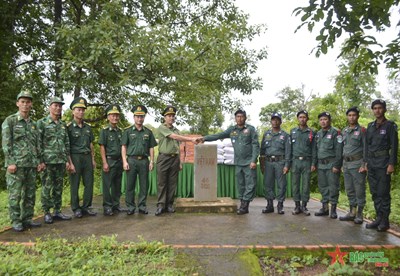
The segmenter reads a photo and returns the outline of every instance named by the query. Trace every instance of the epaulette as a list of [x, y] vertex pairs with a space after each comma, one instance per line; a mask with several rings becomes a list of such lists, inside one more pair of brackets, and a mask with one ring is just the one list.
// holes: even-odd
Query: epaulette
[[134, 125], [130, 125], [126, 127], [123, 129], [125, 130], [130, 128]]
[[109, 126], [107, 125], [108, 126], [104, 126], [101, 128], [105, 130], [108, 129]]
[[68, 127], [73, 123], [71, 122], [69, 122], [65, 125]]
[[83, 122], [85, 126], [86, 125], [90, 127], [92, 127], [92, 125], [86, 122]]

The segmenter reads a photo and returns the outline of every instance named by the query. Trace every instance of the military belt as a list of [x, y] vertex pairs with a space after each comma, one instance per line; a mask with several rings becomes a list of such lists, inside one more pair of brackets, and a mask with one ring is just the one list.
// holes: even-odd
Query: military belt
[[294, 159], [301, 160], [311, 160], [311, 157], [307, 156], [295, 156]]
[[70, 154], [78, 154], [87, 155], [91, 153], [90, 151], [89, 152], [85, 152], [73, 153]]
[[334, 159], [336, 158], [328, 158], [324, 159], [318, 159], [318, 163], [323, 164], [328, 164], [336, 160]]
[[285, 159], [285, 156], [284, 155], [280, 155], [278, 156], [266, 156], [266, 160], [269, 162], [275, 162], [280, 161]]
[[344, 161], [348, 162], [360, 160], [364, 157], [363, 156], [362, 154], [358, 154], [350, 156], [345, 156], [343, 157]]
[[389, 156], [389, 151], [387, 150], [380, 150], [382, 151], [370, 152], [368, 153], [368, 157], [373, 157], [371, 158], [378, 157], [384, 157]]
[[129, 158], [139, 160], [147, 159], [147, 156], [141, 155], [131, 155], [127, 157]]
[[113, 156], [109, 155], [108, 154], [107, 159], [118, 160], [122, 159], [121, 158], [121, 156]]
[[175, 157], [179, 155], [174, 153], [172, 154], [170, 154], [160, 153], [160, 155], [162, 155], [170, 157]]

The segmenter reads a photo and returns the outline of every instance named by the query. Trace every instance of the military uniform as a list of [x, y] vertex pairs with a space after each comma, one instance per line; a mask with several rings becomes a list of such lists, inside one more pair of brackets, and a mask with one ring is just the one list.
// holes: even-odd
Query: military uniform
[[[303, 129], [299, 127], [295, 127], [290, 132], [292, 148], [292, 163], [291, 167], [292, 177], [292, 189], [293, 199], [298, 206], [302, 200], [302, 208], [298, 211], [307, 211], [306, 214], [309, 215], [309, 212], [305, 209], [310, 198], [310, 191], [311, 169], [312, 166], [316, 166], [317, 161], [316, 154], [316, 146], [315, 139], [316, 133], [311, 128], [307, 127]], [[300, 193], [300, 186], [302, 187], [302, 191]]]
[[[117, 127], [113, 127], [111, 123], [109, 125], [104, 127], [100, 131], [98, 144], [104, 147], [106, 161], [109, 167], [109, 172], [102, 171], [102, 180], [103, 204], [104, 214], [108, 215], [112, 215], [114, 210], [120, 210], [121, 185], [123, 168], [122, 164], [121, 151], [122, 130]], [[106, 109], [106, 114], [120, 114], [120, 107], [117, 105], [109, 105]]]
[[[380, 125], [375, 121], [368, 124], [367, 131], [367, 152], [368, 178], [370, 190], [376, 213], [376, 219], [373, 223], [365, 225], [370, 229], [378, 228], [378, 231], [386, 231], [389, 227], [389, 215], [391, 211], [391, 198], [390, 194], [391, 186], [391, 175], [386, 173], [389, 165], [395, 166], [397, 162], [398, 148], [398, 132], [397, 125], [392, 121], [385, 119]], [[373, 102], [372, 107], [376, 104], [382, 104], [386, 108], [386, 103], [380, 99]]]
[[[287, 184], [286, 176], [283, 172], [284, 167], [290, 169], [291, 149], [291, 143], [290, 136], [285, 131], [281, 130], [278, 132], [273, 132], [272, 130], [268, 130], [264, 133], [261, 146], [260, 156], [265, 156], [265, 172], [264, 176], [265, 196], [271, 207], [271, 202], [276, 198], [278, 199], [279, 209], [283, 208], [283, 202], [285, 199]], [[275, 195], [275, 180], [277, 183], [277, 195]], [[266, 209], [270, 209], [272, 207], [264, 209], [264, 213], [268, 213]]]
[[[6, 180], [9, 197], [8, 196], [10, 220], [15, 231], [23, 231], [24, 227], [37, 226], [41, 225], [32, 222], [34, 212], [37, 168], [39, 161], [41, 150], [38, 138], [38, 132], [36, 122], [30, 119], [24, 119], [18, 111], [17, 113], [10, 116], [5, 119], [2, 125], [2, 146], [5, 158], [5, 167], [12, 165], [16, 165], [17, 169], [15, 173], [10, 173], [7, 169], [6, 176]], [[17, 101], [21, 98], [30, 98], [32, 101], [32, 95], [28, 92], [21, 92], [17, 97]]]
[[[319, 130], [316, 135], [318, 166], [318, 185], [322, 198], [323, 207], [319, 212], [315, 213], [316, 216], [329, 215], [329, 210], [328, 203], [331, 202], [331, 218], [337, 218], [336, 209], [337, 202], [338, 202], [340, 186], [340, 172], [336, 173], [332, 172], [332, 168], [341, 169], [342, 165], [342, 160], [343, 138], [339, 130], [331, 126], [330, 126], [328, 130]], [[322, 113], [322, 116], [326, 116], [327, 113]], [[319, 117], [321, 117], [320, 113]]]
[[[138, 202], [139, 213], [147, 214], [147, 207], [146, 203], [149, 185], [149, 163], [150, 149], [155, 147], [157, 143], [152, 131], [144, 126], [139, 130], [133, 125], [124, 130], [121, 144], [126, 146], [127, 156], [127, 160], [129, 165], [129, 169], [126, 173], [127, 177], [127, 186], [125, 198], [128, 209], [128, 214], [134, 213], [136, 208], [135, 197], [135, 192], [137, 176], [139, 176], [139, 182], [140, 188]], [[135, 116], [143, 116], [147, 113], [147, 109], [144, 106], [140, 105], [133, 108], [132, 111]]]
[[[51, 208], [54, 209], [56, 217], [61, 213], [62, 201], [63, 183], [66, 165], [70, 152], [70, 146], [69, 139], [65, 123], [59, 119], [57, 122], [52, 119], [50, 115], [39, 120], [37, 124], [39, 133], [39, 140], [42, 150], [40, 161], [46, 165], [45, 170], [41, 173], [42, 187], [41, 198], [42, 208], [45, 214], [49, 216], [44, 220], [48, 223], [52, 223], [52, 219], [49, 213]], [[50, 104], [55, 103], [64, 103], [58, 98], [53, 98]], [[70, 219], [70, 217], [60, 215], [61, 218], [66, 219]]]
[[[70, 156], [76, 172], [70, 174], [71, 194], [71, 207], [76, 217], [80, 218], [84, 214], [95, 215], [88, 210], [92, 203], [94, 178], [94, 171], [92, 159], [91, 145], [94, 141], [94, 136], [90, 125], [82, 121], [82, 126], [80, 127], [77, 122], [74, 120], [68, 123], [67, 128], [70, 141]], [[86, 108], [87, 104], [86, 100], [82, 98], [76, 98], [71, 104], [71, 109], [78, 107]], [[82, 207], [79, 203], [79, 185], [81, 177], [82, 177], [84, 188]]]
[[359, 172], [360, 168], [365, 167], [366, 165], [366, 129], [358, 124], [353, 128], [349, 127], [344, 128], [342, 132], [343, 136], [343, 162], [344, 182], [346, 191], [350, 206], [350, 210], [349, 213], [339, 219], [343, 221], [348, 221], [356, 219], [356, 209], [358, 206], [358, 213], [360, 213], [357, 220], [354, 221], [358, 224], [362, 223], [362, 211], [366, 202], [366, 196], [365, 192], [366, 188], [366, 172]]

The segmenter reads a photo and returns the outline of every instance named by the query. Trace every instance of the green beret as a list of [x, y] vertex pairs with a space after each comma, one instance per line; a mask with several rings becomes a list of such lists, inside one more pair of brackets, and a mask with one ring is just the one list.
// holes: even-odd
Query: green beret
[[28, 91], [21, 91], [17, 96], [17, 101], [21, 98], [31, 98], [29, 99], [33, 100], [33, 98], [32, 94]]
[[112, 114], [119, 114], [121, 113], [121, 109], [119, 105], [113, 104], [111, 104], [106, 107], [105, 111], [107, 115]]
[[134, 115], [146, 115], [148, 111], [147, 112], [147, 108], [143, 105], [136, 105], [138, 106], [134, 106], [131, 110], [131, 113], [132, 111]]
[[175, 115], [177, 111], [177, 109], [175, 107], [171, 106], [167, 106], [162, 113], [162, 116], [170, 115], [171, 114]]
[[52, 97], [50, 101], [50, 105], [54, 103], [58, 103], [62, 105], [63, 105], [65, 104], [61, 98], [59, 97], [55, 97], [57, 96], [53, 97]]
[[74, 99], [70, 105], [70, 109], [73, 110], [73, 109], [78, 107], [85, 108], [86, 110], [87, 106], [87, 100], [85, 98], [81, 97], [78, 97]]

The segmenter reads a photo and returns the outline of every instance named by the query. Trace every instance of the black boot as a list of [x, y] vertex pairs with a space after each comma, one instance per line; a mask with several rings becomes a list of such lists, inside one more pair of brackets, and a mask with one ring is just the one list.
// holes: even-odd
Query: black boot
[[295, 208], [292, 212], [293, 215], [296, 215], [301, 213], [302, 211], [301, 207], [300, 206], [300, 201], [295, 201]]
[[305, 216], [310, 216], [310, 213], [308, 209], [307, 208], [307, 202], [302, 201], [304, 202], [302, 202], [302, 207], [301, 209]]
[[337, 211], [336, 213], [337, 204], [331, 204], [331, 211], [330, 218], [335, 219], [337, 219]]
[[378, 229], [376, 228], [380, 225], [382, 218], [383, 217], [379, 214], [378, 214], [375, 220], [370, 223], [367, 223], [366, 225], [366, 229]]
[[379, 225], [377, 227], [377, 231], [380, 232], [386, 232], [390, 227], [388, 216], [383, 216], [381, 221]]
[[357, 214], [354, 220], [354, 223], [357, 224], [362, 224], [363, 222], [363, 212], [364, 206], [359, 206], [357, 210]]
[[281, 201], [279, 201], [277, 206], [278, 212], [278, 214], [284, 214], [283, 206], [283, 202]]
[[249, 201], [244, 201], [243, 199], [243, 203], [237, 212], [238, 215], [246, 214], [249, 213], [248, 209], [249, 205]]
[[344, 216], [340, 216], [339, 219], [341, 221], [354, 221], [354, 220], [356, 216], [356, 207], [354, 206], [350, 206], [350, 209], [348, 213]]
[[267, 213], [273, 213], [274, 211], [273, 201], [272, 199], [268, 199], [267, 202], [267, 204], [266, 209], [265, 207], [262, 211], [262, 213], [266, 214]]
[[323, 203], [322, 207], [319, 211], [315, 213], [315, 216], [328, 216], [329, 214], [329, 207], [328, 203]]

